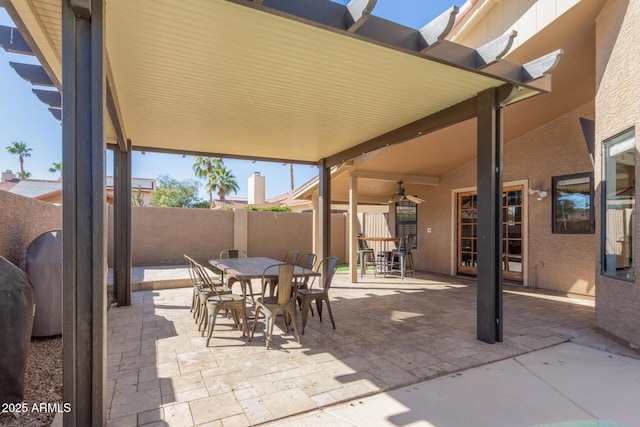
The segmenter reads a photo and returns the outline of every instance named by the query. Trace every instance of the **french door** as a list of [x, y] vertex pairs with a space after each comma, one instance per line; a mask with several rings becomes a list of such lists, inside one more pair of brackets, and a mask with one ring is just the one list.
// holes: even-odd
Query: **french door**
[[[523, 282], [523, 248], [526, 243], [523, 239], [523, 186], [504, 187], [502, 196], [503, 206], [503, 279]], [[457, 273], [476, 276], [477, 272], [477, 191], [462, 192], [457, 194]]]

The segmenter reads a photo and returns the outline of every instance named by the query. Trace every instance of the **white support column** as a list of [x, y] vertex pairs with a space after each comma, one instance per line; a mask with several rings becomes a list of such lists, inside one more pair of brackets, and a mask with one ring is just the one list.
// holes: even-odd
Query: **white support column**
[[352, 283], [357, 283], [358, 272], [357, 265], [357, 254], [358, 244], [357, 240], [358, 226], [358, 205], [357, 201], [358, 195], [358, 191], [357, 186], [358, 180], [357, 176], [351, 175], [350, 181], [349, 202], [349, 237], [349, 269], [350, 279]]

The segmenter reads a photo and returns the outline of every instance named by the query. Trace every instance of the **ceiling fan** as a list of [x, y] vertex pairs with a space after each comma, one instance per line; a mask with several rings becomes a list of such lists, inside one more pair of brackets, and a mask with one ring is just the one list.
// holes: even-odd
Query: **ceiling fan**
[[387, 203], [396, 203], [401, 201], [408, 200], [414, 203], [419, 204], [424, 202], [424, 200], [417, 197], [416, 196], [406, 195], [403, 187], [402, 186], [403, 181], [397, 181], [398, 187], [395, 192], [395, 193], [390, 196]]

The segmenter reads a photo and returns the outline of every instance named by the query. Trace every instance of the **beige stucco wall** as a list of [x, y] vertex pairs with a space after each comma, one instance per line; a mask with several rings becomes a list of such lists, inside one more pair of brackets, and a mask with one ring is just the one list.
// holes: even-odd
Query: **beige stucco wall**
[[[590, 103], [506, 144], [504, 152], [504, 182], [527, 180], [530, 187], [548, 191], [549, 197], [539, 201], [525, 191], [528, 220], [528, 261], [525, 265], [528, 286], [569, 293], [594, 295], [595, 280], [593, 267], [595, 260], [593, 249], [595, 242], [595, 234], [572, 235], [551, 233], [551, 177], [561, 175], [592, 171], [592, 165], [578, 119], [579, 117], [594, 118], [593, 103]], [[423, 187], [418, 195], [426, 200], [418, 209], [419, 244], [413, 256], [418, 269], [448, 274], [452, 273], [452, 264], [455, 260], [454, 241], [455, 222], [454, 213], [454, 190], [476, 187], [476, 166], [475, 161], [442, 177], [440, 185], [436, 187]], [[426, 233], [429, 227], [432, 233]]]
[[[596, 21], [596, 141], [597, 145], [596, 176], [601, 176], [601, 142], [632, 127], [636, 127], [636, 141], [640, 127], [640, 103], [638, 96], [640, 85], [637, 74], [638, 65], [640, 61], [640, 0], [609, 0]], [[614, 279], [600, 275], [600, 244], [596, 249], [598, 263], [597, 268], [596, 316], [598, 326], [640, 348], [640, 317], [637, 312], [640, 305], [640, 278], [637, 273], [635, 282], [628, 282]], [[634, 249], [635, 253], [640, 253], [640, 243], [636, 232]], [[639, 179], [638, 157], [636, 154], [636, 183]], [[599, 237], [601, 222], [597, 221], [597, 233]], [[636, 272], [638, 270], [638, 256], [634, 259]], [[636, 231], [640, 224], [638, 216], [636, 216]], [[636, 184], [636, 200], [638, 197], [638, 188]], [[599, 192], [598, 203], [602, 197]]]
[[511, 31], [516, 31], [517, 35], [512, 46], [512, 50], [516, 49], [572, 7], [581, 1], [594, 1], [592, 0], [503, 0], [499, 1], [489, 0], [480, 0], [480, 3], [486, 3], [486, 5], [478, 5], [472, 12], [472, 25], [462, 25], [454, 30], [451, 39], [463, 45], [479, 47]]
[[[233, 247], [233, 212], [224, 210], [186, 209], [174, 208], [132, 207], [132, 264], [136, 266], [183, 264], [184, 260], [183, 255], [186, 254], [201, 262], [216, 256], [223, 250]], [[109, 206], [109, 225], [108, 264], [112, 266], [113, 250], [113, 206]]]
[[0, 190], [0, 255], [21, 268], [25, 269], [26, 252], [32, 241], [45, 232], [62, 229], [62, 207], [38, 200], [24, 197]]
[[[238, 248], [246, 249], [250, 256], [265, 256], [280, 259], [290, 250], [295, 249], [301, 253], [312, 252], [312, 213], [269, 212], [238, 210], [217, 210], [143, 207], [132, 207], [132, 262], [133, 266], [183, 264], [183, 253], [203, 262], [218, 256], [223, 249]], [[341, 262], [345, 259], [345, 215], [334, 214], [332, 218], [332, 236], [331, 255], [338, 257]], [[113, 207], [109, 206], [108, 264], [113, 266]]]

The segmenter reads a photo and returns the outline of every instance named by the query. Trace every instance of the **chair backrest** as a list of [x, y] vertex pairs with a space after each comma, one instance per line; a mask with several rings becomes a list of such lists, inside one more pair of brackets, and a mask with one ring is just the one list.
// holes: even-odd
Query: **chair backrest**
[[320, 263], [318, 267], [317, 271], [323, 274], [324, 284], [323, 288], [325, 292], [328, 292], [332, 282], [332, 280], [337, 269], [338, 259], [337, 257], [325, 257]]
[[299, 256], [297, 260], [296, 265], [297, 265], [304, 268], [312, 270], [315, 264], [316, 256], [316, 255], [312, 253], [307, 253], [309, 254], [304, 254]]
[[290, 250], [286, 255], [283, 260], [285, 263], [289, 264], [296, 265], [297, 260], [299, 255], [299, 251], [295, 250]]
[[[213, 291], [217, 296], [221, 296], [220, 295], [217, 288], [213, 282], [207, 271], [205, 267], [193, 260], [194, 269], [199, 277], [202, 288], [206, 288]], [[200, 289], [200, 286], [197, 287]]]
[[198, 282], [198, 275], [195, 269], [194, 265], [195, 261], [191, 258], [185, 254], [183, 255], [184, 257], [188, 268], [188, 272], [193, 285], [194, 284], [195, 286]]
[[410, 253], [414, 245], [415, 240], [416, 236], [415, 234], [408, 234], [406, 240], [405, 252]]
[[357, 235], [358, 249], [361, 250], [365, 250], [369, 249], [367, 242], [362, 238], [366, 237], [362, 234], [358, 233]]
[[219, 257], [220, 259], [237, 258], [247, 258], [247, 252], [241, 249], [226, 249], [221, 252]]
[[[296, 265], [311, 270], [313, 270], [317, 256], [312, 253], [307, 253], [309, 254], [304, 254], [299, 257], [298, 258]], [[307, 288], [309, 280], [310, 280], [310, 276], [305, 276], [300, 280], [298, 280], [299, 286], [300, 289]]]
[[274, 264], [264, 269], [262, 278], [263, 294], [269, 280], [266, 276], [272, 276], [275, 269], [278, 273], [278, 304], [287, 304], [294, 296], [292, 294], [294, 270], [295, 266], [291, 264]]

